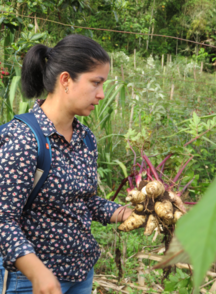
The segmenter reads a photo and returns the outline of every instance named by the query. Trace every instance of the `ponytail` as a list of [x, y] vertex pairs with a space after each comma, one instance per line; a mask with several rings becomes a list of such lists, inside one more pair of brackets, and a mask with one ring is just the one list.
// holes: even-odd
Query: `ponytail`
[[40, 44], [33, 46], [27, 53], [23, 62], [21, 78], [22, 86], [22, 90], [24, 94], [27, 98], [39, 97], [43, 92], [45, 88], [44, 85], [43, 80], [43, 76], [45, 71], [46, 65], [46, 57], [47, 59], [51, 49], [51, 48], [48, 47], [41, 44]]

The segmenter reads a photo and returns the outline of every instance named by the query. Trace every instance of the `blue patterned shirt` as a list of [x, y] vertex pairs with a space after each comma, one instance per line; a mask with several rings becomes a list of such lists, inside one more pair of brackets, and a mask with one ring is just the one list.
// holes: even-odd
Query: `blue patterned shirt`
[[39, 99], [34, 105], [33, 112], [45, 136], [49, 136], [52, 152], [52, 161], [48, 176], [45, 182], [33, 203], [31, 208], [23, 213], [23, 208], [32, 189], [37, 161], [37, 142], [32, 132], [27, 125], [17, 120], [12, 120], [1, 133], [0, 138], [0, 252], [3, 257], [3, 266], [10, 271], [16, 271], [15, 262], [17, 258], [34, 252], [40, 259], [59, 279], [73, 282], [85, 280], [87, 274], [97, 261], [100, 255], [99, 247], [91, 233], [91, 224], [92, 220], [98, 221], [105, 225], [110, 222], [110, 218], [120, 205], [96, 196], [97, 186], [97, 148], [94, 135], [91, 133], [94, 142], [95, 148], [91, 153], [83, 141], [86, 134], [87, 127], [83, 125], [75, 118], [73, 124], [73, 135], [69, 144], [64, 137], [56, 131], [54, 124], [49, 120], [40, 107], [43, 101]]

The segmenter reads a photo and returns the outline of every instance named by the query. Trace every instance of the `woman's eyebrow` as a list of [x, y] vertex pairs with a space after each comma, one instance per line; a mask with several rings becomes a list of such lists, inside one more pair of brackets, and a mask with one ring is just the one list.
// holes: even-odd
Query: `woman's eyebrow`
[[105, 79], [103, 77], [99, 76], [97, 77], [95, 78], [97, 78], [101, 80], [101, 81], [105, 81]]

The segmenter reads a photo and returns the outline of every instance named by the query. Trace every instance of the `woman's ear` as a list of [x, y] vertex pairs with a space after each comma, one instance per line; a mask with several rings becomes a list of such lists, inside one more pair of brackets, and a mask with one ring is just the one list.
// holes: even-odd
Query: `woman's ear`
[[69, 83], [70, 76], [68, 72], [64, 71], [66, 72], [62, 72], [59, 77], [60, 86], [61, 85], [62, 85], [64, 89], [65, 88], [68, 87]]

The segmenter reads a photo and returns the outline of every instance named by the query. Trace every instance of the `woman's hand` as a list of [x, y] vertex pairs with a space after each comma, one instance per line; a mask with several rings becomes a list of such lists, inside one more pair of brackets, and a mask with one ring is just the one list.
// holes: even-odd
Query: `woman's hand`
[[124, 222], [131, 214], [133, 210], [129, 208], [125, 207], [119, 207], [113, 214], [110, 220], [111, 223], [115, 223], [117, 219], [117, 222]]
[[19, 270], [31, 281], [33, 289], [33, 294], [62, 294], [61, 287], [59, 282], [52, 272], [52, 271], [48, 269], [36, 255], [32, 253], [29, 254], [21, 257], [16, 260], [15, 265], [17, 268]]
[[45, 269], [45, 270], [41, 272], [36, 275], [31, 279], [33, 290], [33, 294], [62, 294], [61, 287], [59, 282], [52, 272], [52, 271], [46, 268]]

